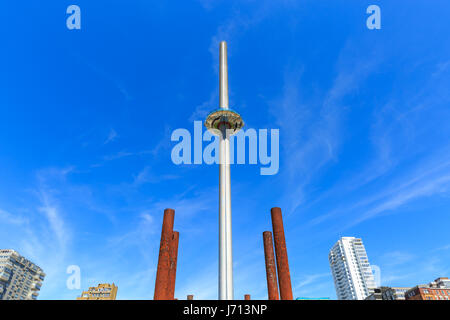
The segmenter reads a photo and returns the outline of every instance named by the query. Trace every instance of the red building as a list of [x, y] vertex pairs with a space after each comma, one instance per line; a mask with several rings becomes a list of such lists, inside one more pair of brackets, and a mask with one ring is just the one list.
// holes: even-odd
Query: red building
[[445, 277], [441, 277], [432, 282], [427, 285], [419, 285], [412, 288], [405, 293], [405, 299], [408, 300], [450, 300], [450, 280]]

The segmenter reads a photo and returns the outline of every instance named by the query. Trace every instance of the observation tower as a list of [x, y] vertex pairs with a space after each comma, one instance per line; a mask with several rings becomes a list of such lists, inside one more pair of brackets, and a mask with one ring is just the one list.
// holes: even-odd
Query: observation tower
[[220, 136], [219, 165], [219, 264], [219, 300], [233, 300], [233, 281], [232, 258], [232, 230], [231, 207], [230, 168], [230, 146], [229, 137], [237, 132], [244, 126], [244, 122], [239, 114], [229, 108], [228, 89], [227, 52], [227, 45], [225, 41], [221, 41], [220, 46], [220, 108], [210, 113], [207, 117], [205, 124], [206, 128], [214, 134]]

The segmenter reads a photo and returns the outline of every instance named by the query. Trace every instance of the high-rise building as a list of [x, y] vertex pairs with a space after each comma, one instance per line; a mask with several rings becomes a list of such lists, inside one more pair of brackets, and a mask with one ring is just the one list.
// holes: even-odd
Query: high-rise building
[[0, 249], [0, 300], [33, 300], [37, 299], [45, 274], [42, 269], [13, 250], [9, 249]]
[[369, 263], [366, 251], [361, 239], [350, 237], [343, 237], [331, 248], [329, 255], [329, 261], [335, 285], [338, 300], [363, 300], [374, 292], [374, 288], [376, 287], [372, 268]]
[[419, 285], [412, 288], [405, 293], [405, 299], [408, 300], [450, 300], [450, 280], [446, 277], [441, 277], [431, 282], [427, 285]]
[[83, 291], [81, 296], [76, 298], [78, 300], [116, 300], [117, 290], [118, 292], [118, 288], [114, 283], [112, 284], [100, 284], [96, 287], [90, 287], [88, 291]]

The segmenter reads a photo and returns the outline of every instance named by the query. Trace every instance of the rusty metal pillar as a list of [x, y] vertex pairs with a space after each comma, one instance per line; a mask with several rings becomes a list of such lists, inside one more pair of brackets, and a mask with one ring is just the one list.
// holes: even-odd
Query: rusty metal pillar
[[187, 300], [194, 300], [194, 295], [187, 295]]
[[174, 217], [175, 211], [172, 209], [164, 209], [164, 215], [161, 236], [160, 247], [157, 270], [155, 285], [154, 300], [168, 300], [174, 298], [169, 296], [169, 281], [170, 277], [169, 273], [170, 267], [170, 245], [173, 234]]
[[251, 298], [250, 294], [245, 294], [244, 297], [245, 300], [251, 300]]
[[174, 299], [175, 287], [176, 280], [177, 262], [178, 247], [179, 241], [179, 232], [175, 231], [172, 234], [172, 236], [169, 247], [169, 255], [170, 259], [169, 274], [168, 296], [169, 299]]
[[268, 300], [279, 300], [278, 286], [277, 281], [276, 269], [276, 265], [273, 246], [272, 233], [269, 231], [263, 231], [263, 238], [265, 258], [266, 272], [268, 292]]
[[272, 224], [275, 246], [276, 259], [277, 265], [279, 286], [280, 288], [280, 294], [281, 300], [293, 300], [293, 296], [290, 276], [288, 260], [285, 237], [284, 232], [281, 209], [277, 207], [271, 209]]

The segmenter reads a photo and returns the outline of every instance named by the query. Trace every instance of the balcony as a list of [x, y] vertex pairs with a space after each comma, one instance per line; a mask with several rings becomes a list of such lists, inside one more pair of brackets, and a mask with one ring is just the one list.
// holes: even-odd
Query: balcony
[[11, 269], [13, 269], [14, 266], [12, 262], [11, 261], [7, 261], [6, 263], [5, 261], [4, 267]]
[[5, 272], [1, 272], [0, 275], [0, 280], [7, 281], [9, 280], [10, 276], [10, 274]]
[[37, 292], [32, 292], [30, 293], [29, 293], [27, 297], [28, 299], [31, 298], [31, 299], [36, 300], [38, 295], [40, 294]]
[[31, 285], [31, 290], [35, 291], [39, 291], [41, 289], [41, 285], [36, 283], [33, 283], [32, 287]]

